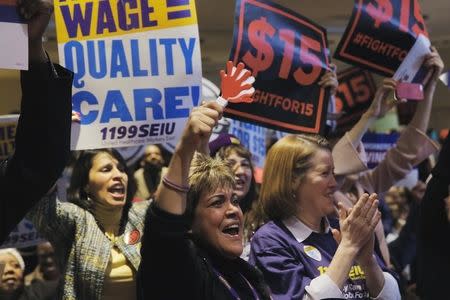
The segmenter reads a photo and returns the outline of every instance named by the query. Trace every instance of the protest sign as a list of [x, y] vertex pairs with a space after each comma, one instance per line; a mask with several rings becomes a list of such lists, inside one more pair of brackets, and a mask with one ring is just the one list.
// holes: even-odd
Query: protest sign
[[427, 76], [429, 70], [423, 65], [423, 63], [427, 55], [431, 53], [430, 48], [431, 44], [428, 38], [421, 34], [420, 34], [416, 40], [414, 44], [401, 64], [393, 76], [393, 80], [394, 79], [401, 82], [426, 84], [425, 80]]
[[2, 245], [0, 245], [0, 248], [21, 248], [36, 245], [44, 241], [45, 241], [39, 234], [38, 232], [31, 222], [24, 218], [9, 235]]
[[239, 139], [240, 143], [251, 152], [252, 156], [252, 162], [254, 167], [262, 168], [264, 165], [266, 154], [266, 139], [267, 129], [263, 127], [253, 124], [229, 118], [222, 118], [214, 128], [211, 136], [209, 141], [213, 141], [218, 138], [219, 134], [227, 133], [232, 134]]
[[328, 91], [320, 88], [317, 83], [328, 68], [329, 61], [325, 29], [302, 16], [286, 8], [265, 0], [238, 0], [236, 3], [234, 37], [230, 58], [234, 63], [243, 62], [257, 79], [253, 86], [256, 90], [253, 103], [229, 103], [225, 110], [225, 115], [230, 117], [276, 129], [294, 132], [308, 132], [319, 133], [324, 126], [329, 95]]
[[19, 115], [6, 115], [4, 116], [0, 116], [0, 161], [5, 159], [12, 155], [14, 151], [15, 147], [15, 137], [17, 124]]
[[28, 69], [28, 28], [23, 19], [18, 14], [16, 5], [17, 1], [15, 0], [0, 0], [0, 30], [1, 34], [0, 39], [0, 68], [26, 70]]
[[367, 164], [370, 170], [374, 168], [385, 158], [387, 151], [395, 145], [399, 137], [398, 133], [385, 134], [381, 133], [367, 133], [363, 136], [362, 141], [367, 157]]
[[374, 81], [370, 72], [359, 68], [349, 68], [337, 74], [338, 78], [339, 84], [336, 94], [336, 113], [343, 113], [337, 120], [337, 126], [336, 131], [342, 133], [348, 130], [359, 120], [361, 116], [367, 109], [372, 101], [376, 91], [376, 87]]
[[75, 0], [71, 1], [55, 1], [55, 16], [60, 60], [64, 66], [74, 71], [73, 92], [73, 109], [81, 113], [81, 122], [72, 126], [71, 149], [78, 149], [131, 146], [145, 144], [175, 142], [180, 135], [191, 109], [199, 103], [201, 96], [201, 66], [198, 30], [194, 0], [120, 1]]
[[417, 37], [421, 34], [428, 37], [418, 0], [355, 0], [353, 12], [344, 34], [338, 45], [334, 57], [341, 60], [349, 63], [372, 71], [384, 76], [392, 76], [398, 68], [412, 47]]
[[266, 154], [266, 146], [265, 142], [266, 136], [266, 128], [256, 125], [236, 120], [229, 119], [230, 123], [229, 133], [234, 135], [240, 140], [241, 144], [251, 152], [253, 165], [257, 167], [263, 168], [265, 160]]

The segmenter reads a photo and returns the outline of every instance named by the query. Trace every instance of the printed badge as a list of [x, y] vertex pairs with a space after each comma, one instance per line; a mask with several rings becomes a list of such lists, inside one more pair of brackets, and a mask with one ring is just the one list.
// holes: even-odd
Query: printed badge
[[304, 246], [304, 251], [306, 255], [313, 259], [317, 261], [321, 261], [321, 254], [319, 250], [313, 246], [307, 245]]
[[139, 242], [140, 240], [140, 232], [136, 229], [135, 229], [130, 232], [126, 233], [124, 240], [126, 244], [131, 245], [133, 245]]

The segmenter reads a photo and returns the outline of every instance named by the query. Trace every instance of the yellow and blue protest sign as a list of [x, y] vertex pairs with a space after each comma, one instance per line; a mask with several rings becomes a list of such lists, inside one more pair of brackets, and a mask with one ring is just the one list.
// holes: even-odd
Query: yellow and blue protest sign
[[198, 28], [194, 0], [160, 0], [150, 1], [126, 0], [118, 1], [78, 0], [70, 1], [60, 0], [54, 2], [59, 54], [61, 63], [74, 72], [73, 93], [73, 109], [81, 114], [81, 122], [72, 126], [71, 149], [132, 146], [142, 144], [176, 142], [183, 128], [191, 109], [198, 104], [201, 96], [201, 64]]
[[13, 153], [15, 149], [15, 137], [18, 119], [20, 115], [6, 115], [4, 116], [0, 116], [0, 161], [10, 157]]

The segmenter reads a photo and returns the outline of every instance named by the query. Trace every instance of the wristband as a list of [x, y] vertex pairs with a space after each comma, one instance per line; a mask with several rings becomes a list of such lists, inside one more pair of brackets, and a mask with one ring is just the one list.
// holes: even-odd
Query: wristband
[[185, 186], [179, 185], [171, 181], [165, 176], [162, 178], [162, 182], [167, 188], [177, 192], [183, 193], [187, 193], [189, 190], [189, 186]]

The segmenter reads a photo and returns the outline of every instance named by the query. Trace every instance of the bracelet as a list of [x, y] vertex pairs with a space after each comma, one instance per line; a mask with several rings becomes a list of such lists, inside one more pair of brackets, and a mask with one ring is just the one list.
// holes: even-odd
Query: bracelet
[[163, 184], [169, 189], [173, 190], [177, 192], [183, 193], [187, 193], [188, 192], [190, 187], [189, 186], [185, 186], [179, 185], [171, 181], [165, 176], [163, 176], [162, 181]]

